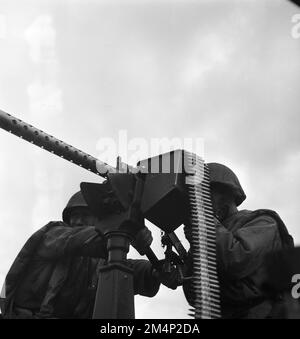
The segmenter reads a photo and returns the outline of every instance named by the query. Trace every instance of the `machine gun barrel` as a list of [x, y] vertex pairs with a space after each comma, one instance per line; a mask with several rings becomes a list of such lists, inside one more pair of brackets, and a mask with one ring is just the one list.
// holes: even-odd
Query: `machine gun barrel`
[[1, 110], [0, 111], [0, 128], [1, 128], [33, 144], [66, 160], [90, 171], [102, 177], [107, 178], [107, 174], [116, 172], [116, 169], [88, 154], [58, 139], [11, 115]]

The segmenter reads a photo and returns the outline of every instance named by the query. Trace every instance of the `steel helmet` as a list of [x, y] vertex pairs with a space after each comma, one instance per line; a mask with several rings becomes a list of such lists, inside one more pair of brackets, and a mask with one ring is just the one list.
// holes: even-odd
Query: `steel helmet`
[[236, 205], [239, 206], [246, 198], [246, 196], [237, 177], [233, 171], [231, 169], [224, 165], [217, 163], [208, 163], [207, 165], [209, 170], [210, 178], [210, 182], [212, 183], [221, 184], [227, 186], [231, 191], [234, 194], [235, 200]]
[[88, 206], [82, 195], [81, 191], [75, 193], [70, 199], [67, 205], [63, 211], [62, 216], [63, 220], [65, 223], [69, 223], [69, 220], [71, 212], [74, 208], [81, 207], [89, 208], [88, 207]]

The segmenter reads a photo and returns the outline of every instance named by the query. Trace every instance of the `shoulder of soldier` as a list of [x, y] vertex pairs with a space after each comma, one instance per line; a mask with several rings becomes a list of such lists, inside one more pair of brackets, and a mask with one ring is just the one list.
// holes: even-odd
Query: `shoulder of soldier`
[[71, 227], [65, 223], [61, 221], [50, 221], [49, 223], [45, 225], [41, 228], [34, 232], [29, 238], [24, 245], [23, 250], [30, 250], [34, 247], [35, 249], [36, 247], [39, 243], [44, 235], [48, 233], [50, 231], [58, 227]]
[[66, 227], [70, 227], [69, 225], [62, 221], [50, 221], [49, 223], [44, 226], [45, 227], [49, 228], [53, 227], [62, 226]]
[[[277, 232], [278, 227], [280, 223], [278, 221], [282, 219], [276, 217], [276, 212], [269, 210], [259, 209], [261, 210], [256, 210], [252, 211], [248, 210], [241, 210], [227, 219], [225, 222], [225, 227], [234, 233], [240, 231], [253, 229], [253, 232], [256, 232], [257, 226], [261, 232], [262, 228], [271, 231]], [[282, 220], [280, 224], [283, 224]]]
[[294, 241], [292, 236], [290, 235], [286, 226], [280, 217], [275, 211], [268, 209], [260, 209], [253, 211], [241, 211], [240, 219], [238, 221], [238, 229], [251, 229], [251, 228], [255, 231], [265, 229], [263, 230], [271, 232], [275, 235], [276, 233], [281, 239], [284, 248], [290, 248], [294, 247]]
[[282, 221], [280, 217], [275, 211], [268, 209], [258, 209], [253, 211], [247, 210], [243, 210], [239, 211], [240, 217], [244, 224], [250, 225], [254, 225], [258, 223], [268, 224], [276, 226], [275, 225]]
[[279, 232], [282, 241], [285, 248], [293, 248], [294, 246], [294, 242], [293, 238], [289, 233], [287, 228], [285, 224], [277, 212], [274, 211], [269, 209], [259, 209], [261, 210], [253, 211], [257, 213], [257, 218], [264, 218], [265, 222], [268, 220], [274, 225], [275, 223], [276, 228]]
[[46, 232], [55, 228], [59, 228], [64, 227], [64, 228], [68, 228], [72, 227], [70, 226], [64, 222], [62, 221], [50, 221], [49, 223], [42, 227], [39, 231], [43, 231]]
[[23, 246], [19, 252], [12, 265], [7, 275], [6, 280], [8, 285], [13, 284], [16, 276], [21, 276], [24, 272], [27, 265], [30, 261], [41, 242], [44, 235], [51, 229], [55, 227], [67, 226], [68, 225], [60, 221], [52, 221], [47, 224], [33, 233], [28, 239]]

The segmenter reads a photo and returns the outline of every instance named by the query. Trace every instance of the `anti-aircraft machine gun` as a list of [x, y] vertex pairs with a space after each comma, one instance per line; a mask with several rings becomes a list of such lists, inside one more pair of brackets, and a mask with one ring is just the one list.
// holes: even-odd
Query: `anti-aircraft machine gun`
[[[209, 187], [209, 175], [207, 166], [201, 158], [194, 154], [181, 150], [174, 151], [156, 156], [139, 162], [136, 168], [130, 168], [119, 161], [115, 168], [44, 132], [5, 112], [0, 110], [0, 127], [5, 130], [33, 144], [92, 172], [106, 179], [103, 184], [89, 183], [80, 183], [81, 191], [91, 210], [97, 215], [101, 216], [101, 223], [96, 227], [107, 239], [108, 263], [100, 272], [96, 297], [93, 318], [98, 319], [127, 319], [134, 318], [133, 273], [126, 263], [130, 242], [139, 229], [145, 226], [145, 218], [165, 232], [164, 243], [167, 247], [166, 254], [166, 263], [183, 265], [188, 255], [174, 232], [182, 223], [192, 228], [192, 247], [193, 277], [181, 277], [181, 283], [188, 279], [192, 279], [191, 285], [193, 298], [191, 314], [195, 319], [206, 318], [219, 318], [221, 314], [219, 296], [219, 287], [216, 268], [215, 230]], [[160, 262], [150, 247], [145, 253], [154, 267], [159, 268]], [[177, 253], [172, 250], [173, 246]]]

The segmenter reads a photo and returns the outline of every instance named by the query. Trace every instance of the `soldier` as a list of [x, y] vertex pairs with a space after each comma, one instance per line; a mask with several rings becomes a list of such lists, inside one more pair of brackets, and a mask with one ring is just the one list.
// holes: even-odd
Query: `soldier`
[[[208, 164], [210, 174], [210, 183], [212, 203], [216, 224], [216, 238], [218, 273], [221, 291], [221, 306], [223, 318], [265, 318], [272, 317], [272, 312], [277, 300], [270, 300], [262, 287], [265, 276], [264, 260], [266, 255], [281, 249], [293, 247], [293, 239], [289, 234], [283, 222], [277, 213], [271, 210], [261, 209], [253, 211], [245, 210], [238, 210], [238, 206], [245, 200], [246, 196], [235, 174], [226, 166], [216, 163]], [[187, 299], [192, 303], [192, 296], [190, 287], [187, 283], [184, 288]], [[186, 238], [191, 242], [191, 236], [190, 227], [184, 227]], [[191, 271], [191, 264], [187, 270]]]
[[[98, 269], [104, 264], [107, 255], [105, 239], [95, 229], [98, 220], [90, 211], [81, 193], [77, 192], [70, 200], [63, 212], [63, 222], [51, 222], [32, 235], [20, 252], [14, 262], [6, 278], [5, 293], [6, 291], [5, 308], [2, 312], [6, 318], [91, 318], [94, 304], [97, 285]], [[158, 292], [162, 275], [152, 269], [150, 262], [143, 260], [128, 260], [128, 265], [134, 269], [134, 293], [152, 298]], [[139, 232], [134, 242], [135, 247], [141, 254], [152, 241], [151, 233], [145, 228]]]

